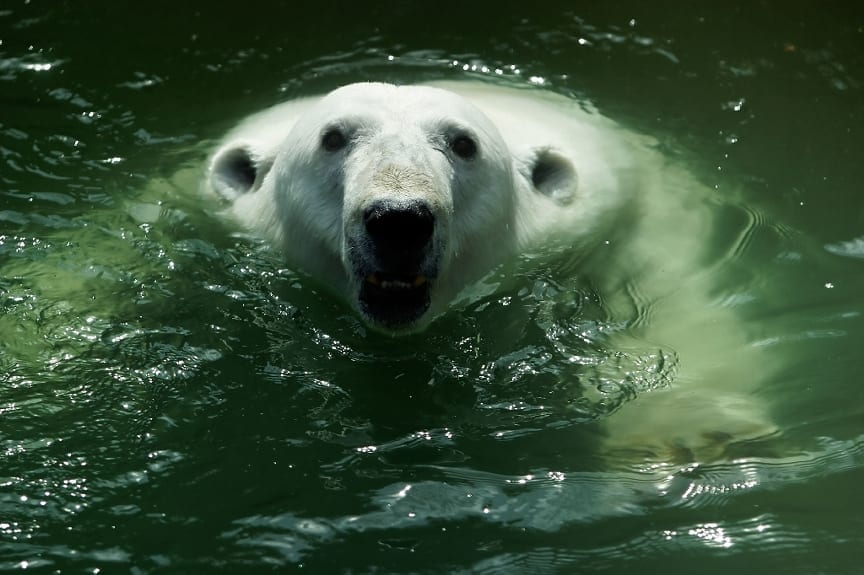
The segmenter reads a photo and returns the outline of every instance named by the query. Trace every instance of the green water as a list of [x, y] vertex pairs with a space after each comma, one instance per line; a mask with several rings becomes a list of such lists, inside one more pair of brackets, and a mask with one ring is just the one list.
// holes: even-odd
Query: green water
[[[3, 0], [0, 17], [0, 571], [68, 573], [572, 573], [637, 569], [667, 573], [861, 573], [864, 567], [864, 389], [861, 384], [864, 298], [864, 162], [860, 161], [864, 128], [864, 12], [852, 3], [571, 3], [448, 8], [434, 3], [277, 4], [73, 3]], [[347, 308], [256, 240], [217, 221], [197, 192], [204, 160], [220, 137], [246, 115], [274, 103], [364, 79], [408, 81], [492, 76], [517, 84], [537, 83], [587, 102], [632, 129], [652, 135], [672, 161], [682, 162], [717, 194], [743, 189], [745, 205], [719, 213], [726, 229], [717, 242], [738, 243], [716, 279], [747, 324], [752, 344], [783, 365], [760, 389], [781, 429], [772, 437], [731, 447], [725, 459], [705, 465], [606, 459], [596, 454], [605, 416], [634, 395], [625, 382], [656, 349], [647, 345], [616, 357], [622, 380], [588, 394], [568, 356], [608, 360], [610, 351], [589, 342], [608, 321], [601, 298], [566, 265], [525, 267], [513, 288], [452, 311], [420, 336], [394, 340], [368, 334]]]

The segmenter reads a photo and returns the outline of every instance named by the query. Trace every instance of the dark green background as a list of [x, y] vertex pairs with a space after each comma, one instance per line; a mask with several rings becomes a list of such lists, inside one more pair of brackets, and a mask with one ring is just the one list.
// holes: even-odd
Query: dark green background
[[[864, 553], [862, 344], [864, 268], [861, 252], [839, 256], [824, 248], [864, 236], [862, 133], [864, 129], [864, 11], [854, 2], [277, 3], [59, 2], [1, 0], [0, 5], [0, 465], [0, 570], [54, 573], [246, 573], [305, 571], [316, 573], [542, 573], [641, 570], [668, 573], [860, 573]], [[591, 102], [606, 115], [658, 139], [664, 150], [721, 192], [742, 187], [760, 218], [732, 279], [753, 287], [750, 322], [789, 365], [770, 388], [785, 435], [752, 462], [673, 470], [665, 492], [637, 471], [611, 468], [591, 453], [603, 407], [577, 404], [544, 330], [549, 309], [564, 314], [566, 328], [590, 329], [604, 318], [585, 285], [568, 292], [542, 270], [523, 278], [506, 311], [497, 296], [441, 319], [423, 336], [392, 341], [366, 334], [351, 313], [261, 245], [218, 224], [196, 193], [205, 158], [220, 136], [247, 114], [277, 102], [359, 80], [410, 81], [490, 76], [464, 67], [500, 69], [509, 83], [542, 76], [551, 89]], [[698, 497], [683, 497], [693, 485], [704, 487]]]

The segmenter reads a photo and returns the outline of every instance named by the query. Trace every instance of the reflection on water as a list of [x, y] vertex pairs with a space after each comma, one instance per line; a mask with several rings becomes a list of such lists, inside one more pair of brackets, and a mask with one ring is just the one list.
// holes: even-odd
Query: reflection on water
[[[860, 40], [853, 28], [831, 35], [833, 47], [788, 28], [764, 26], [770, 46], [734, 27], [747, 46], [717, 54], [697, 37], [728, 29], [724, 14], [696, 15], [670, 32], [639, 11], [517, 19], [478, 40], [458, 28], [440, 42], [419, 30], [395, 41], [390, 21], [378, 12], [378, 31], [321, 55], [322, 32], [297, 56], [280, 26], [239, 49], [214, 38], [224, 24], [191, 16], [165, 23], [163, 47], [133, 48], [110, 26], [110, 43], [78, 41], [95, 31], [70, 8], [58, 7], [32, 18], [9, 7], [1, 13], [0, 62], [0, 570], [199, 572], [307, 566], [320, 572], [383, 571], [557, 572], [584, 568], [677, 570], [721, 556], [735, 569], [775, 571], [794, 558], [802, 570], [855, 571], [861, 542], [858, 488], [864, 456], [857, 357], [861, 331], [861, 219], [855, 201], [860, 114], [858, 70], [844, 56], [844, 39]], [[369, 334], [348, 309], [261, 244], [215, 222], [196, 195], [201, 163], [216, 138], [243, 115], [279, 99], [366, 77], [404, 81], [466, 75], [544, 86], [584, 98], [655, 135], [671, 160], [689, 163], [720, 195], [745, 183], [744, 207], [716, 207], [724, 225], [707, 279], [720, 281], [717, 302], [745, 316], [755, 350], [785, 365], [759, 392], [773, 406], [780, 433], [731, 446], [721, 461], [705, 464], [600, 455], [604, 421], [637, 396], [673, 384], [680, 372], [677, 351], [636, 337], [628, 349], [609, 348], [607, 336], [657, 322], [658, 309], [633, 290], [634, 314], [628, 321], [609, 314], [604, 296], [582, 278], [575, 263], [554, 254], [527, 255], [513, 285], [463, 303], [421, 335], [395, 340]], [[797, 143], [803, 142], [807, 157], [789, 158]], [[143, 12], [131, 20], [157, 29]], [[98, 56], [123, 66], [97, 66]]]

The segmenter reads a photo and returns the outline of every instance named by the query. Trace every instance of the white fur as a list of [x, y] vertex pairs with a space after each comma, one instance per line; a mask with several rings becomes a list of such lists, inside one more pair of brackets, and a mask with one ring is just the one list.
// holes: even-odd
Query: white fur
[[[358, 216], [371, 198], [402, 195], [422, 197], [433, 205], [445, 238], [440, 275], [432, 289], [432, 306], [412, 328], [419, 329], [444, 310], [461, 290], [533, 242], [563, 227], [574, 231], [573, 241], [595, 241], [616, 204], [623, 200], [619, 177], [630, 152], [614, 136], [614, 124], [571, 105], [554, 107], [533, 93], [472, 84], [448, 85], [449, 90], [427, 86], [398, 86], [365, 82], [344, 87], [324, 97], [289, 102], [252, 117], [230, 135], [211, 161], [210, 187], [233, 203], [228, 211], [239, 222], [280, 246], [291, 262], [340, 291], [350, 303], [356, 290], [355, 280], [346, 268], [346, 233], [358, 226]], [[453, 127], [466, 127], [478, 138], [481, 155], [475, 162], [457, 162], [443, 154], [435, 138]], [[321, 154], [320, 145], [322, 126], [349, 122], [360, 134], [349, 155]], [[227, 177], [225, 158], [244, 153], [258, 171], [253, 187], [247, 191]], [[531, 169], [543, 161], [558, 172], [549, 175], [537, 191], [531, 180]]]
[[[763, 407], [753, 402], [751, 365], [760, 365], [732, 313], [712, 300], [711, 286], [696, 271], [711, 233], [712, 215], [707, 191], [683, 171], [667, 164], [648, 139], [619, 128], [615, 123], [563, 97], [538, 90], [508, 88], [465, 82], [422, 86], [398, 86], [370, 83], [348, 85], [323, 97], [288, 102], [253, 117], [228, 136], [211, 161], [210, 187], [232, 203], [227, 210], [235, 219], [280, 247], [290, 262], [336, 289], [363, 314], [357, 300], [359, 278], [351, 271], [349, 238], [362, 233], [361, 215], [370, 202], [382, 198], [420, 198], [429, 205], [437, 220], [432, 250], [440, 256], [440, 270], [431, 288], [431, 306], [408, 330], [422, 329], [462, 291], [502, 262], [539, 242], [557, 238], [584, 256], [583, 271], [595, 281], [613, 317], [628, 317], [634, 305], [634, 293], [655, 314], [675, 318], [669, 321], [646, 321], [643, 334], [634, 326], [630, 335], [674, 349], [682, 360], [678, 380], [686, 385], [648, 394], [624, 415], [616, 412], [609, 421], [610, 445], [631, 448], [638, 444], [698, 450], [722, 436], [748, 437], [770, 431]], [[446, 147], [446, 133], [464, 129], [476, 138], [480, 152], [471, 162], [460, 161]], [[321, 151], [322, 132], [332, 125], [346, 126], [352, 133], [351, 147], [338, 154]], [[669, 404], [688, 405], [687, 422], [664, 420]], [[722, 382], [722, 397], [703, 392], [705, 384]]]

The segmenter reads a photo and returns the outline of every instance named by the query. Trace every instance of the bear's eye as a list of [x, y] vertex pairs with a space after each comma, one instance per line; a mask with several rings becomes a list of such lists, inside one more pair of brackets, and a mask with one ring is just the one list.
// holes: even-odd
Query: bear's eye
[[477, 145], [473, 138], [467, 135], [462, 134], [457, 136], [450, 141], [450, 148], [456, 155], [463, 159], [470, 159], [477, 155]]
[[347, 139], [341, 130], [337, 128], [331, 128], [322, 135], [321, 144], [324, 149], [329, 152], [336, 152], [346, 147], [347, 143]]

